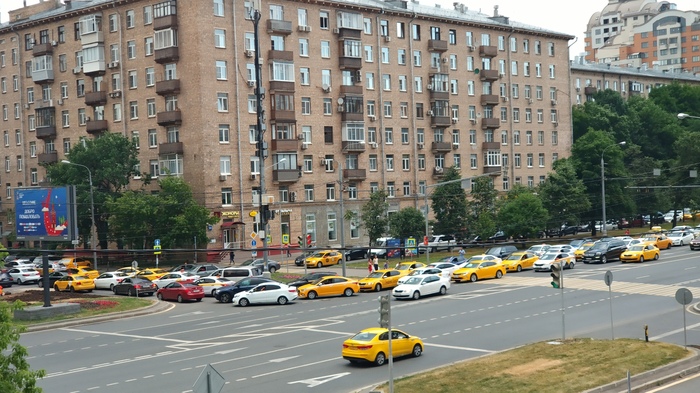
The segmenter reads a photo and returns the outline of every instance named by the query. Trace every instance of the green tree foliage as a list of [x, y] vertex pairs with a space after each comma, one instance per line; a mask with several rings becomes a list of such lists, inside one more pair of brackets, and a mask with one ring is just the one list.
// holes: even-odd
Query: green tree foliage
[[361, 207], [360, 218], [362, 225], [366, 230], [369, 238], [370, 245], [374, 243], [376, 239], [380, 238], [387, 231], [388, 221], [387, 214], [389, 206], [387, 200], [387, 193], [384, 189], [371, 193], [370, 200]]
[[396, 238], [403, 239], [411, 237], [419, 237], [425, 232], [425, 219], [423, 213], [419, 210], [413, 207], [410, 207], [399, 210], [397, 213], [390, 215], [389, 220], [390, 235]]
[[10, 303], [3, 301], [0, 304], [0, 392], [7, 393], [40, 393], [44, 390], [36, 386], [37, 380], [45, 376], [45, 370], [32, 371], [29, 364], [26, 360], [28, 353], [26, 348], [19, 344], [20, 335], [25, 329], [24, 327], [14, 324], [13, 319], [14, 310], [19, 309], [24, 305], [20, 302]]
[[206, 226], [216, 223], [219, 219], [211, 214], [208, 210], [195, 201], [189, 186], [184, 180], [178, 177], [163, 177], [158, 183], [161, 191], [155, 194], [138, 191], [128, 191], [119, 197], [111, 198], [107, 203], [107, 208], [110, 213], [110, 232], [113, 238], [118, 239], [131, 248], [142, 249], [150, 247], [156, 238], [161, 239], [161, 243], [164, 248], [172, 248], [183, 247], [192, 245], [195, 237], [202, 243], [207, 239], [206, 232]]
[[[576, 172], [572, 161], [568, 159], [560, 159], [555, 162], [554, 167], [554, 172], [549, 173], [544, 183], [538, 185], [538, 194], [541, 199], [542, 204], [548, 211], [550, 219], [548, 224], [553, 224], [557, 227], [565, 223], [574, 224], [579, 224], [582, 216], [589, 212], [591, 204], [586, 193], [587, 191], [582, 180], [576, 176]], [[541, 227], [542, 230], [551, 227], [551, 225]]]
[[478, 235], [480, 238], [485, 239], [491, 236], [497, 231], [498, 227], [496, 220], [497, 211], [496, 210], [496, 204], [497, 192], [490, 177], [481, 177], [473, 180], [473, 186], [471, 194], [471, 199], [467, 204], [467, 226], [468, 232], [472, 235]]
[[[119, 196], [126, 188], [132, 178], [141, 174], [134, 169], [138, 163], [138, 151], [133, 142], [119, 134], [111, 133], [106, 133], [96, 139], [87, 139], [84, 144], [77, 144], [70, 151], [70, 161], [75, 164], [85, 165], [92, 173], [95, 217], [100, 247], [106, 249], [108, 244], [108, 227], [109, 213], [105, 207], [106, 201]], [[90, 214], [90, 194], [89, 177], [86, 169], [80, 166], [65, 164], [60, 162], [46, 166], [47, 174], [53, 186], [75, 185], [77, 189], [78, 229], [81, 234], [90, 234], [91, 221]], [[83, 235], [84, 240], [90, 237]]]
[[433, 224], [433, 234], [449, 234], [464, 235], [466, 230], [465, 225], [467, 217], [467, 204], [465, 191], [461, 187], [461, 182], [457, 181], [461, 178], [460, 172], [454, 167], [444, 169], [444, 175], [441, 182], [455, 181], [435, 187], [431, 197], [431, 208], [434, 214], [435, 221]]
[[517, 185], [510, 190], [501, 202], [497, 220], [500, 224], [500, 229], [504, 231], [507, 236], [511, 237], [524, 236], [528, 238], [535, 237], [540, 230], [544, 228], [548, 220], [548, 213], [543, 204], [542, 199], [535, 195], [534, 190], [520, 185]]

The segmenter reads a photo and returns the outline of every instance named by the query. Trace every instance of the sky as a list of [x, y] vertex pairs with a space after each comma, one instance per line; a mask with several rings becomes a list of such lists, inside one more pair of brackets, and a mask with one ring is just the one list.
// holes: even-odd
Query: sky
[[[570, 52], [571, 57], [578, 55], [583, 52], [584, 47], [583, 38], [583, 33], [591, 16], [595, 12], [600, 11], [608, 4], [608, 0], [528, 0], [460, 0], [471, 10], [475, 10], [493, 16], [494, 5], [499, 5], [499, 14], [508, 17], [512, 20], [571, 35], [577, 36], [578, 40], [574, 43]], [[22, 7], [23, 0], [0, 0], [0, 21], [4, 23], [8, 22], [7, 11]], [[700, 4], [695, 0], [673, 0], [679, 10], [700, 10]], [[455, 0], [419, 0], [419, 4], [429, 6], [437, 4], [446, 9], [452, 9]], [[36, 4], [40, 0], [26, 0], [28, 4]]]

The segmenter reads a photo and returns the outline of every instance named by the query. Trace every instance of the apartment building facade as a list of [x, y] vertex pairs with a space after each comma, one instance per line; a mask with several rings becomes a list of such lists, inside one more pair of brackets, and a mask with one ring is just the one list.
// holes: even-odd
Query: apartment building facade
[[[511, 21], [505, 16], [476, 13], [457, 3], [454, 10], [422, 6], [416, 2], [357, 0], [350, 1], [96, 0], [62, 4], [49, 1], [12, 12], [10, 24], [0, 25], [0, 77], [7, 88], [2, 90], [5, 172], [0, 180], [6, 213], [12, 204], [12, 187], [40, 185], [46, 174], [42, 165], [56, 163], [69, 156], [71, 146], [106, 132], [117, 132], [133, 140], [140, 150], [140, 170], [155, 176], [181, 176], [192, 186], [196, 199], [222, 219], [209, 230], [210, 248], [245, 247], [257, 226], [250, 212], [257, 211], [260, 194], [277, 215], [270, 223], [271, 245], [309, 233], [316, 245], [337, 245], [343, 224], [346, 245], [368, 244], [359, 222], [341, 219], [340, 195], [343, 191], [344, 210], [357, 212], [375, 189], [388, 190], [391, 212], [410, 206], [422, 209], [424, 196], [442, 177], [445, 167], [458, 166], [463, 177], [490, 175], [499, 191], [507, 191], [513, 184], [536, 185], [543, 180], [557, 158], [568, 156], [572, 140], [568, 41], [574, 37]], [[265, 133], [270, 155], [261, 163], [256, 155], [257, 115], [255, 57], [260, 57]], [[259, 53], [255, 54], [254, 10], [259, 10]], [[259, 177], [263, 170], [267, 181], [262, 191]]]

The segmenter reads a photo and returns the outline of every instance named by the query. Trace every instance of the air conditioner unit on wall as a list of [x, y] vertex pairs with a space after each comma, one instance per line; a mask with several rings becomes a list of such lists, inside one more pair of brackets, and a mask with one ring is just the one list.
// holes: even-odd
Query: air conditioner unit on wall
[[551, 101], [551, 105], [554, 106], [558, 105], [557, 104], [557, 100], [553, 99]]
[[252, 80], [248, 80], [250, 81], [247, 81], [247, 85], [250, 87], [255, 87], [256, 81]]
[[256, 179], [256, 175], [255, 174], [251, 174], [250, 176], [250, 180], [254, 180]]
[[73, 74], [79, 74], [81, 71], [82, 67], [77, 67], [73, 69]]
[[503, 102], [507, 102], [509, 101], [509, 97], [505, 96], [503, 96], [501, 97]]
[[387, 42], [391, 42], [391, 37], [387, 35], [385, 36], [384, 37], [384, 41]]
[[334, 28], [333, 30], [333, 34], [339, 34], [339, 28]]
[[255, 55], [255, 51], [251, 50], [245, 50], [245, 52], [244, 53], [246, 57], [251, 58]]
[[453, 117], [452, 119], [452, 123], [455, 124], [458, 122], [458, 118], [457, 117]]
[[421, 150], [425, 149], [424, 148], [424, 143], [418, 143], [417, 146], [418, 144], [418, 149]]
[[376, 120], [376, 116], [374, 115], [368, 115], [369, 120], [373, 122]]
[[377, 146], [377, 142], [370, 142], [370, 145], [372, 149], [376, 149], [378, 145]]
[[471, 52], [475, 51], [475, 47], [471, 45], [469, 45], [468, 48], [469, 51]]
[[478, 121], [474, 118], [473, 118], [471, 119], [470, 120], [471, 124], [476, 124], [477, 122]]
[[427, 110], [427, 115], [429, 116], [433, 116], [434, 114], [435, 113], [431, 110], [429, 110], [428, 112]]
[[308, 149], [308, 143], [303, 142], [301, 145], [301, 149], [304, 150]]
[[219, 176], [219, 181], [225, 181], [227, 179], [227, 175], [223, 175], [223, 174]]

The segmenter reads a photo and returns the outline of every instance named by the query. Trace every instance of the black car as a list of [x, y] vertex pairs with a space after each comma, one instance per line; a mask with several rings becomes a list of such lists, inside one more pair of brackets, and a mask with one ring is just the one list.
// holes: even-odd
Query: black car
[[201, 275], [207, 272], [212, 272], [220, 269], [221, 268], [216, 265], [212, 264], [208, 264], [204, 263], [206, 264], [197, 264], [193, 265], [190, 269], [185, 271], [198, 275], [202, 276]]
[[[49, 288], [53, 288], [54, 283], [64, 277], [69, 275], [69, 273], [67, 272], [61, 272], [55, 271], [51, 273], [50, 273], [47, 278], [48, 286]], [[41, 277], [37, 282], [38, 287], [42, 288], [44, 287], [43, 283], [45, 282], [45, 277]]]
[[484, 254], [496, 256], [502, 259], [504, 259], [514, 252], [518, 250], [517, 249], [516, 247], [512, 245], [506, 245], [504, 246], [492, 247], [488, 249]]
[[135, 277], [128, 277], [113, 286], [112, 290], [115, 295], [121, 294], [138, 297], [142, 295], [152, 296], [157, 290], [157, 286], [149, 280]]
[[508, 236], [502, 231], [497, 231], [494, 235], [490, 236], [487, 240], [490, 242], [497, 242], [506, 241], [508, 240]]
[[249, 290], [255, 287], [259, 284], [267, 282], [274, 282], [274, 280], [269, 279], [261, 277], [249, 277], [243, 279], [232, 285], [223, 287], [219, 289], [214, 292], [214, 296], [219, 302], [226, 303], [230, 303], [232, 300], [235, 294], [241, 292]]
[[8, 288], [12, 286], [14, 282], [11, 276], [5, 272], [1, 272], [3, 273], [0, 273], [0, 287], [4, 288]]
[[576, 225], [566, 225], [561, 228], [560, 234], [561, 236], [572, 235], [577, 235], [580, 229], [579, 230], [580, 227]]
[[368, 255], [368, 251], [369, 251], [367, 247], [353, 247], [353, 248], [346, 250], [344, 254], [345, 255], [345, 259], [346, 261], [367, 259]]
[[606, 263], [610, 260], [620, 259], [620, 255], [627, 249], [626, 245], [622, 240], [616, 239], [611, 239], [607, 240], [601, 240], [595, 243], [595, 245], [583, 253], [583, 262], [587, 264], [590, 263]]
[[312, 283], [321, 278], [327, 276], [335, 276], [338, 274], [334, 272], [325, 271], [327, 272], [317, 272], [309, 273], [292, 282], [289, 282], [287, 285], [295, 287], [299, 287], [307, 284]]
[[270, 273], [274, 273], [280, 269], [281, 265], [279, 262], [272, 260], [268, 259], [266, 266], [264, 259], [249, 259], [240, 264], [240, 266], [244, 266], [257, 267], [261, 271], [269, 271]]
[[317, 251], [314, 250], [312, 251], [306, 251], [304, 252], [300, 255], [295, 258], [295, 262], [294, 262], [296, 266], [304, 266], [306, 258], [312, 255]]

